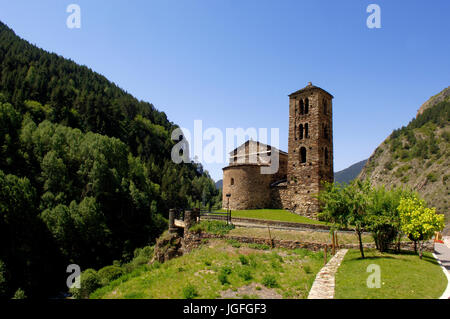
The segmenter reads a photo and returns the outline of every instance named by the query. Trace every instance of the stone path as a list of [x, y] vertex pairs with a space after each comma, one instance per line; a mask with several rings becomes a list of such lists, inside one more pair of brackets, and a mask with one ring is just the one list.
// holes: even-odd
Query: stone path
[[449, 249], [450, 247], [450, 236], [443, 236], [443, 240], [445, 244]]
[[307, 299], [334, 299], [335, 279], [335, 274], [348, 250], [349, 249], [340, 249], [332, 258], [318, 273], [310, 291]]
[[439, 262], [447, 278], [447, 287], [440, 299], [450, 299], [450, 247], [447, 246], [448, 242], [445, 244], [435, 243], [435, 252], [433, 255]]

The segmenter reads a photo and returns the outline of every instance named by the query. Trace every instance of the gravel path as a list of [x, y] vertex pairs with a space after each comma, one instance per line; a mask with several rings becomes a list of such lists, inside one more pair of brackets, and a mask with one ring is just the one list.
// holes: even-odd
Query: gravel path
[[308, 296], [308, 299], [334, 299], [335, 275], [348, 249], [340, 249], [333, 257], [318, 273], [311, 289]]

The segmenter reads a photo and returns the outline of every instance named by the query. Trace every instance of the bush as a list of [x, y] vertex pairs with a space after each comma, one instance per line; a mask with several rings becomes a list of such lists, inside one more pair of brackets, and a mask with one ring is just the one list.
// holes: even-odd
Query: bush
[[24, 291], [20, 288], [15, 292], [15, 293], [12, 299], [26, 299], [26, 296]]
[[435, 182], [437, 181], [437, 177], [435, 173], [429, 173], [427, 176], [427, 180], [431, 182]]
[[220, 272], [218, 275], [219, 282], [223, 285], [224, 285], [229, 283], [227, 275], [223, 272]]
[[7, 275], [6, 265], [0, 259], [0, 300], [5, 297], [6, 297], [8, 289]]
[[253, 249], [264, 250], [268, 250], [270, 249], [269, 245], [263, 244], [251, 243], [247, 245], [249, 246], [248, 247]]
[[198, 293], [196, 287], [191, 284], [189, 284], [183, 288], [182, 293], [184, 299], [193, 299], [198, 296]]
[[246, 265], [250, 262], [249, 261], [247, 257], [243, 255], [239, 255], [239, 259], [242, 265]]
[[231, 267], [227, 266], [225, 266], [221, 268], [220, 272], [226, 274], [226, 275], [230, 275], [232, 272], [232, 271]]
[[247, 268], [242, 268], [239, 272], [238, 274], [243, 280], [248, 281], [252, 279], [253, 278], [249, 269]]
[[241, 243], [238, 241], [233, 239], [229, 239], [225, 241], [230, 245], [235, 248], [239, 248], [241, 247]]
[[302, 267], [306, 274], [310, 274], [312, 271], [310, 265], [303, 265]]
[[262, 280], [262, 284], [267, 287], [270, 288], [274, 288], [279, 287], [279, 286], [276, 279], [273, 275], [265, 275]]
[[203, 221], [201, 222], [193, 225], [190, 229], [190, 231], [195, 232], [206, 232], [212, 234], [221, 235], [225, 235], [231, 230], [235, 228], [234, 225], [221, 221]]
[[114, 266], [106, 266], [98, 271], [98, 275], [101, 285], [106, 285], [110, 282], [118, 278], [124, 274], [124, 272], [120, 267]]
[[87, 269], [81, 274], [80, 283], [82, 288], [76, 288], [74, 287], [69, 290], [72, 295], [75, 299], [85, 299], [89, 298], [89, 295], [97, 289], [101, 287], [101, 282], [97, 272], [93, 269]]

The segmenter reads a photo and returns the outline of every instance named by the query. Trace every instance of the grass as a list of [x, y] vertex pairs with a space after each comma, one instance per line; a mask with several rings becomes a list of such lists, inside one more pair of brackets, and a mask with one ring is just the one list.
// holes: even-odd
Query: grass
[[[238, 298], [257, 297], [260, 290], [266, 285], [285, 298], [306, 298], [317, 273], [323, 265], [323, 252], [313, 252], [302, 249], [291, 250], [277, 249], [270, 251], [253, 249], [244, 244], [239, 248], [233, 247], [223, 240], [211, 240], [208, 245], [203, 246], [186, 255], [171, 260], [157, 267], [145, 265], [140, 271], [132, 275], [128, 274], [114, 281], [91, 294], [91, 298], [156, 298], [169, 299], [178, 298], [220, 298], [223, 291], [235, 291], [239, 288], [253, 284], [256, 288], [247, 296], [237, 296]], [[205, 264], [205, 260], [213, 260], [213, 263]]]
[[190, 231], [195, 232], [201, 232], [201, 231], [213, 234], [222, 235], [228, 234], [230, 230], [234, 229], [234, 225], [228, 224], [222, 221], [216, 221], [212, 220], [214, 221], [201, 221], [201, 222], [194, 225], [190, 228]]
[[[310, 242], [331, 243], [331, 236], [329, 232], [305, 231], [279, 230], [275, 229], [270, 229], [272, 239], [289, 240], [296, 240]], [[259, 228], [237, 227], [228, 233], [230, 236], [242, 236], [260, 238], [269, 238], [268, 228]], [[357, 236], [353, 233], [338, 233], [338, 240], [339, 244], [359, 244]], [[369, 235], [363, 235], [362, 237], [363, 243], [373, 243], [373, 238]]]
[[[434, 258], [431, 253], [425, 253], [422, 261], [415, 253], [403, 252], [401, 254], [381, 253], [376, 250], [365, 250], [366, 258], [361, 260], [359, 250], [349, 250], [344, 259], [336, 275], [336, 283], [335, 298], [340, 299], [435, 299], [441, 296], [447, 285], [447, 280], [442, 270]], [[366, 282], [371, 273], [367, 272], [367, 267], [372, 264], [380, 266], [381, 276], [381, 288], [368, 288]]]
[[[259, 209], [255, 210], [237, 210], [231, 212], [232, 217], [241, 218], [248, 218], [269, 220], [299, 223], [312, 224], [327, 225], [327, 223], [325, 222], [298, 215], [294, 213], [285, 210], [279, 209]], [[226, 212], [226, 210], [219, 210], [222, 212]]]

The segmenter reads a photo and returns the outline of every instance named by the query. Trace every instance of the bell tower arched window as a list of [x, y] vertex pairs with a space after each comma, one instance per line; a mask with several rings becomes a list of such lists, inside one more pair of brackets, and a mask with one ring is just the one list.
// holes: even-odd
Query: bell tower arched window
[[309, 110], [309, 99], [307, 98], [305, 99], [304, 114], [308, 114]]
[[306, 123], [304, 127], [305, 132], [304, 134], [305, 138], [308, 138], [309, 136], [309, 130], [308, 123]]
[[304, 130], [303, 124], [300, 124], [298, 129], [299, 133], [299, 139], [303, 139], [303, 128]]
[[304, 103], [302, 99], [300, 99], [300, 115], [303, 115], [304, 113]]

